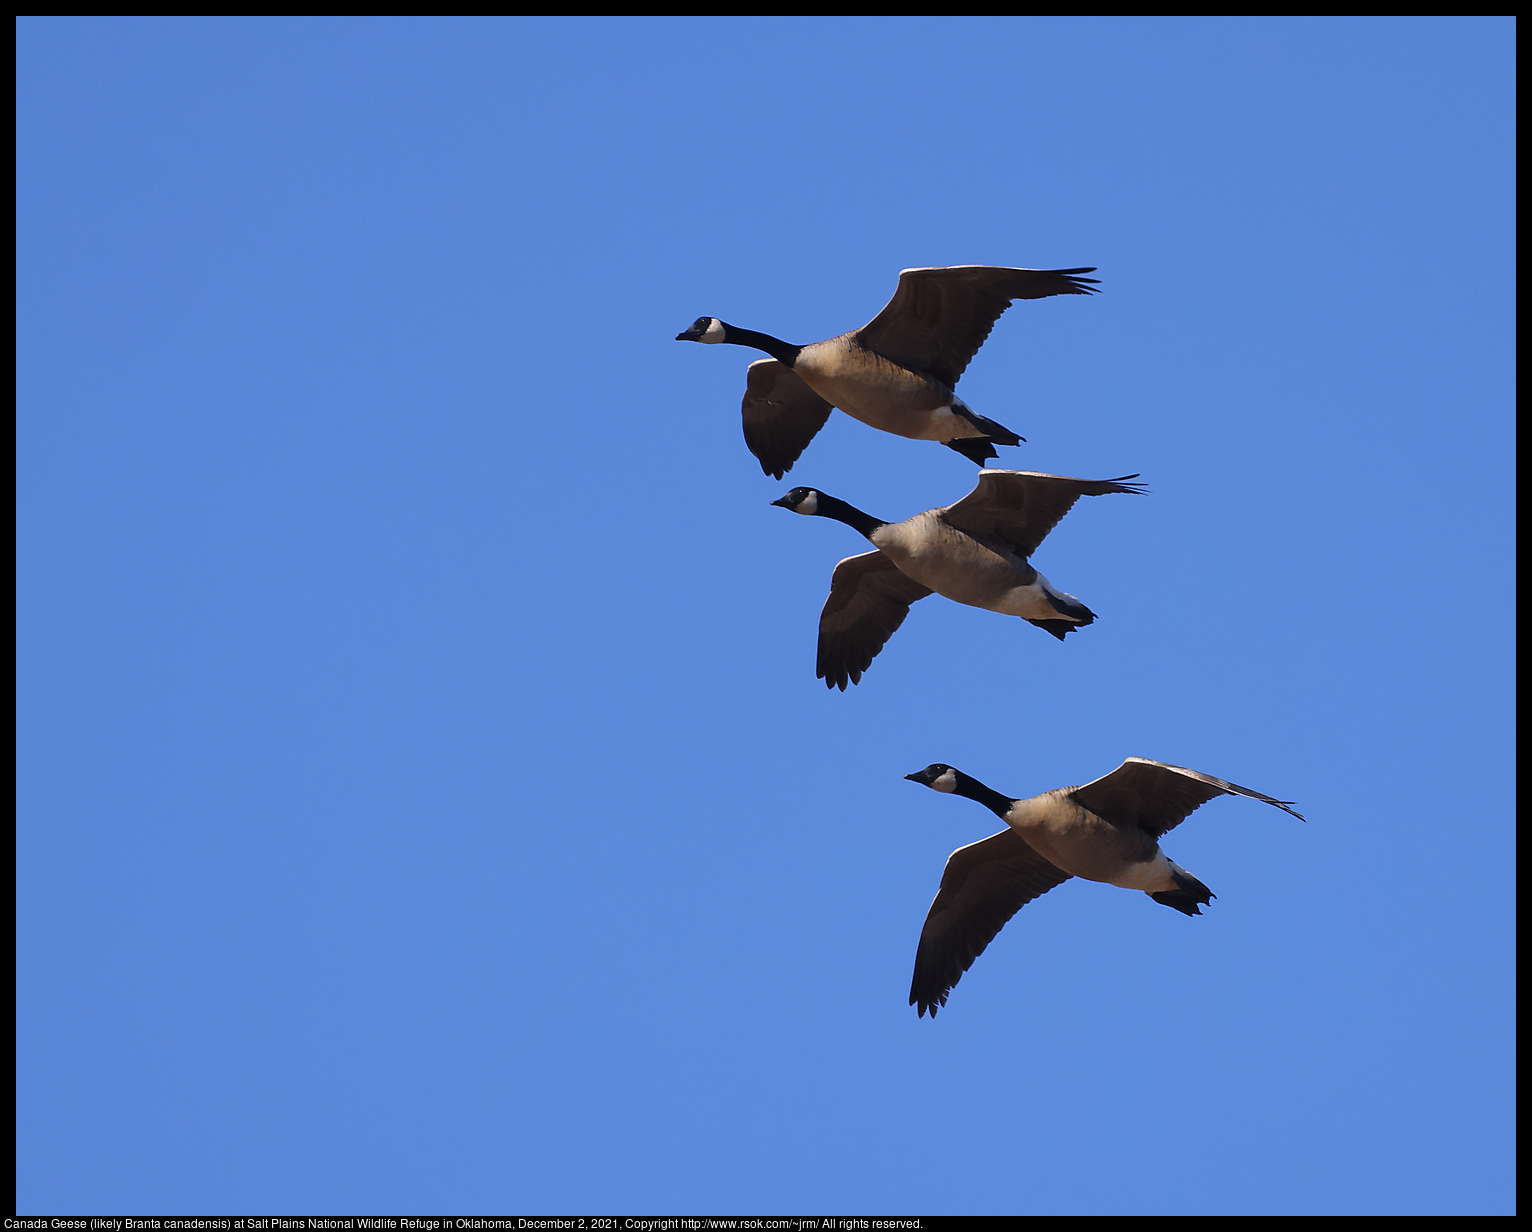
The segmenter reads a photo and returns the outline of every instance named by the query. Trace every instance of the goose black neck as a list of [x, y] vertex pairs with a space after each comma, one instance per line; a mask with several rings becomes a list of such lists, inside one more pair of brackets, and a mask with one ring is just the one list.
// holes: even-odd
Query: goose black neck
[[870, 539], [872, 531], [887, 524], [835, 497], [819, 494], [814, 515], [833, 518], [842, 522]]
[[791, 368], [803, 348], [788, 343], [766, 334], [733, 326], [723, 322], [725, 333], [723, 341], [727, 343], [741, 345], [761, 350]]
[[1005, 796], [960, 771], [953, 770], [956, 783], [954, 793], [979, 802], [1004, 819], [1016, 800]]

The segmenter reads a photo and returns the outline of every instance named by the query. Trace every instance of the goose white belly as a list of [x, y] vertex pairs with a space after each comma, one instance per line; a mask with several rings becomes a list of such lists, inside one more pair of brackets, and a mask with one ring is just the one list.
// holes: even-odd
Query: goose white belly
[[1048, 620], [1063, 619], [1079, 622], [1078, 618], [1063, 609], [1068, 605], [1084, 608], [1077, 598], [1053, 587], [1044, 576], [1034, 570], [1034, 580], [1030, 583], [1013, 587], [996, 603], [987, 606], [990, 610], [1031, 620], [1043, 619]]
[[954, 439], [984, 438], [985, 434], [973, 425], [970, 420], [952, 410], [952, 404], [966, 405], [954, 397], [951, 403], [939, 407], [927, 413], [928, 427], [915, 438], [944, 442]]

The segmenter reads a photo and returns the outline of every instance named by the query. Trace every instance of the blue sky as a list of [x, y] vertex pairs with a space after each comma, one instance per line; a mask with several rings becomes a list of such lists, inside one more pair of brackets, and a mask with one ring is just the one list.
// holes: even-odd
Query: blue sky
[[[1504, 1214], [1512, 1209], [1511, 367], [1512, 35], [1510, 19], [31, 19], [20, 22], [20, 696], [18, 1208], [21, 1212]], [[973, 486], [971, 463], [835, 415], [784, 483], [763, 476], [739, 439], [745, 351], [672, 342], [699, 313], [808, 343], [866, 322], [908, 265], [1098, 266], [1103, 293], [1013, 306], [962, 379], [966, 401], [1029, 439], [1000, 464], [1093, 478], [1140, 472], [1153, 494], [1081, 502], [1033, 560], [1101, 619], [1063, 644], [1016, 621], [935, 599], [919, 605], [856, 689], [831, 696], [813, 676], [815, 627], [833, 563], [866, 547], [847, 527], [769, 507], [793, 483], [813, 484], [888, 519], [952, 502]], [[916, 938], [947, 853], [996, 829], [992, 815], [901, 779], [944, 760], [1017, 797], [1098, 777], [1132, 754], [1184, 764], [1299, 803], [1307, 825], [1250, 800], [1214, 800], [1165, 843], [1219, 898], [1194, 921], [1115, 888], [1072, 881], [1015, 916], [931, 1022], [905, 1005]]]

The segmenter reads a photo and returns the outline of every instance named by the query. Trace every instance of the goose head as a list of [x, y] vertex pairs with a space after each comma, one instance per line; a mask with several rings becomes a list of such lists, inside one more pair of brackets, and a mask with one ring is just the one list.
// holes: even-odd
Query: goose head
[[721, 320], [709, 317], [699, 317], [690, 328], [676, 336], [676, 340], [692, 341], [709, 344], [725, 343], [727, 327]]
[[959, 772], [952, 767], [942, 763], [935, 763], [920, 771], [903, 776], [908, 780], [924, 785], [934, 790], [945, 793], [953, 793], [957, 789]]
[[781, 507], [803, 515], [814, 515], [820, 512], [820, 503], [824, 498], [822, 493], [810, 488], [799, 486], [770, 504]]

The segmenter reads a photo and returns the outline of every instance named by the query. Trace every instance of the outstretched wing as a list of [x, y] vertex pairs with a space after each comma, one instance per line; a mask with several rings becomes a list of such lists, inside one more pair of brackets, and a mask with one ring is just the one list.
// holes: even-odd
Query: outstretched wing
[[931, 374], [953, 387], [1002, 314], [1015, 299], [1034, 299], [1063, 294], [1091, 294], [1097, 280], [1078, 277], [1095, 269], [1042, 270], [981, 266], [903, 269], [894, 296], [879, 314], [857, 333], [861, 345], [907, 368]]
[[1282, 801], [1194, 770], [1132, 756], [1111, 773], [1068, 793], [1077, 803], [1098, 816], [1119, 825], [1136, 825], [1156, 840], [1176, 826], [1205, 802], [1223, 794], [1244, 796], [1278, 807], [1303, 820], [1302, 815], [1290, 807], [1292, 801]]
[[876, 550], [840, 561], [834, 570], [830, 594], [821, 613], [816, 674], [831, 688], [845, 689], [856, 682], [907, 616], [910, 604], [933, 592], [901, 572], [883, 552]]
[[938, 513], [950, 525], [978, 539], [996, 539], [1005, 543], [1025, 560], [1081, 496], [1117, 493], [1143, 494], [1143, 485], [1124, 483], [1137, 475], [1098, 481], [1012, 470], [981, 470], [978, 486], [966, 497]]
[[766, 474], [780, 479], [792, 466], [826, 421], [834, 406], [818, 396], [793, 370], [774, 358], [753, 362], [747, 369], [747, 388], [742, 401], [743, 430], [747, 446], [757, 458]]
[[928, 913], [918, 945], [910, 998], [921, 1016], [928, 1012], [934, 1016], [960, 978], [1005, 924], [1025, 904], [1071, 877], [1043, 858], [1010, 828], [953, 852], [946, 863], [939, 890]]

